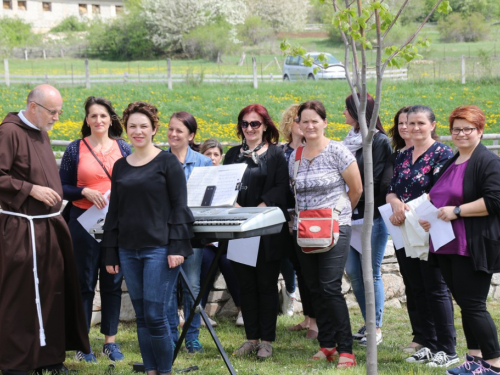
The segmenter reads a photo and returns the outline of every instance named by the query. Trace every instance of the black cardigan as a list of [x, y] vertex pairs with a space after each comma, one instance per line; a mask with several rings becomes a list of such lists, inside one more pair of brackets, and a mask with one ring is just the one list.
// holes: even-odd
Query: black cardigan
[[[382, 133], [379, 132], [374, 135], [372, 146], [373, 177], [374, 197], [374, 201], [375, 205], [374, 210], [374, 218], [380, 217], [380, 214], [377, 208], [385, 204], [388, 185], [383, 188], [382, 183], [383, 176], [387, 160], [390, 156], [392, 151], [388, 137]], [[352, 216], [353, 220], [364, 218], [365, 200], [364, 189], [363, 192], [358, 203]], [[357, 150], [355, 156], [360, 172], [364, 188], [364, 167], [363, 148]]]
[[[270, 144], [267, 153], [267, 176], [264, 185], [261, 198], [264, 203], [268, 206], [272, 206], [279, 207], [283, 212], [287, 221], [289, 221], [290, 217], [287, 211], [287, 196], [289, 192], [289, 183], [288, 168], [283, 150], [274, 145]], [[286, 248], [293, 246], [289, 232], [286, 222], [280, 234], [261, 236], [259, 251], [264, 251], [266, 261], [272, 261], [281, 259]], [[224, 165], [235, 163], [240, 153], [241, 146], [235, 146], [228, 151], [224, 160]]]
[[[500, 158], [487, 149], [484, 145], [479, 144], [473, 152], [466, 168], [463, 185], [464, 200], [463, 204], [472, 202], [483, 197], [489, 215], [482, 217], [464, 217], [467, 245], [472, 261], [474, 270], [490, 273], [500, 272]], [[444, 165], [439, 174], [438, 179], [450, 165], [458, 159], [458, 153]], [[429, 253], [429, 261], [436, 265], [435, 254]]]

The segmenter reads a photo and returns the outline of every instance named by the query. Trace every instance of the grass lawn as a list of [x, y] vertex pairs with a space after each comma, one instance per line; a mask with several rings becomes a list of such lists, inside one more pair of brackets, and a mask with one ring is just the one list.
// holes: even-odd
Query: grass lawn
[[[346, 81], [305, 81], [281, 83], [260, 83], [258, 89], [253, 89], [250, 84], [204, 84], [200, 85], [176, 84], [171, 92], [164, 84], [145, 84], [95, 85], [90, 89], [71, 87], [60, 88], [64, 101], [63, 114], [50, 133], [51, 138], [57, 140], [73, 140], [78, 138], [84, 115], [83, 103], [89, 95], [103, 96], [111, 100], [120, 115], [131, 101], [140, 100], [151, 102], [159, 108], [161, 127], [155, 139], [160, 142], [167, 142], [166, 125], [172, 112], [183, 110], [191, 112], [197, 119], [199, 129], [195, 140], [199, 142], [213, 136], [222, 141], [237, 141], [235, 130], [237, 115], [242, 108], [253, 103], [263, 104], [269, 111], [274, 121], [279, 122], [281, 114], [289, 105], [312, 99], [322, 100], [327, 110], [328, 120], [327, 137], [338, 140], [343, 139], [350, 127], [344, 123], [343, 111], [345, 107], [345, 98], [350, 92]], [[452, 81], [421, 82], [405, 81], [384, 81], [380, 117], [386, 130], [392, 125], [393, 117], [400, 107], [415, 104], [427, 104], [435, 110], [438, 126], [437, 130], [440, 135], [448, 135], [447, 117], [456, 106], [474, 104], [479, 106], [485, 113], [487, 117], [486, 133], [500, 133], [500, 93], [498, 86], [500, 79], [487, 81], [475, 81], [465, 85]], [[25, 107], [25, 98], [32, 87], [24, 84], [8, 87], [0, 87], [0, 118], [4, 118], [9, 111], [19, 111]], [[374, 82], [370, 81], [369, 92], [374, 93]]]
[[[306, 340], [301, 332], [288, 332], [287, 327], [301, 321], [301, 316], [290, 317], [278, 316], [277, 338], [274, 347], [274, 356], [265, 362], [258, 361], [254, 358], [236, 359], [230, 355], [245, 339], [244, 329], [236, 327], [233, 319], [220, 319], [216, 332], [231, 361], [233, 366], [239, 375], [310, 374], [338, 374], [333, 365], [323, 361], [314, 361], [309, 358], [318, 350], [318, 342]], [[378, 370], [380, 374], [394, 375], [421, 374], [444, 374], [444, 369], [432, 369], [422, 365], [412, 365], [403, 361], [406, 357], [399, 349], [409, 344], [411, 332], [406, 309], [387, 308], [384, 312], [383, 342], [378, 346]], [[227, 374], [228, 372], [207, 330], [202, 328], [199, 338], [205, 349], [204, 353], [193, 355], [181, 352], [174, 365], [174, 371], [197, 365], [199, 369], [196, 374]], [[115, 374], [132, 374], [130, 363], [141, 361], [134, 323], [120, 325], [118, 339], [126, 359], [116, 365]], [[81, 370], [80, 374], [103, 374], [108, 370], [109, 362], [106, 358], [98, 355], [98, 365], [93, 365], [80, 363], [73, 360], [73, 352], [68, 352], [67, 366], [73, 369]], [[366, 374], [365, 359], [366, 350], [354, 343], [354, 351], [358, 364], [357, 368], [342, 371], [342, 374]], [[457, 353], [463, 358], [466, 348], [462, 327], [459, 308], [455, 305], [455, 326], [457, 330]], [[93, 327], [90, 334], [91, 344], [97, 355], [102, 349], [103, 340], [98, 327]], [[362, 324], [362, 318], [359, 310], [357, 307], [350, 309], [352, 329], [357, 330]], [[490, 302], [488, 307], [494, 321], [500, 322], [500, 302]]]

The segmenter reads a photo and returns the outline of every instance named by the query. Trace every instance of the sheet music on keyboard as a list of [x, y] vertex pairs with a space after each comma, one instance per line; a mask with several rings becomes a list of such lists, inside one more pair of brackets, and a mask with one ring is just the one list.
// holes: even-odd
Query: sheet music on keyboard
[[192, 172], [187, 182], [188, 198], [188, 207], [197, 207], [201, 206], [202, 202], [207, 186], [216, 186], [215, 193], [211, 205], [212, 207], [221, 206], [233, 206], [239, 192], [238, 188], [247, 165], [246, 163], [235, 164], [207, 167], [195, 167]]

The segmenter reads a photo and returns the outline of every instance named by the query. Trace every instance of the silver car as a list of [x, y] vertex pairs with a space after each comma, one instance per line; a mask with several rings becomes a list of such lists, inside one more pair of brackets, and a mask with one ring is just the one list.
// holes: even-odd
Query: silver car
[[[283, 80], [302, 80], [307, 79], [311, 80], [322, 79], [345, 79], [345, 69], [342, 63], [332, 55], [328, 53], [314, 52], [306, 54], [311, 56], [314, 61], [311, 67], [304, 65], [303, 58], [300, 56], [294, 56], [288, 55], [283, 66]], [[319, 54], [323, 54], [326, 60], [321, 62], [318, 58]], [[324, 63], [329, 65], [325, 68]]]

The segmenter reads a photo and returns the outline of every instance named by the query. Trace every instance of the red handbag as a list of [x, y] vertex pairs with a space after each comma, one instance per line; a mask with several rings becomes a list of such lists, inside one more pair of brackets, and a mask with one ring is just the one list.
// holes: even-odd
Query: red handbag
[[[339, 237], [339, 216], [348, 198], [346, 193], [344, 192], [339, 199], [335, 207], [333, 208], [309, 209], [298, 211], [296, 201], [297, 221], [297, 242], [304, 253], [309, 254], [327, 252], [337, 244]], [[296, 194], [295, 183], [302, 156], [303, 146], [297, 148], [294, 166], [294, 189]]]

